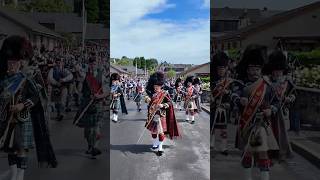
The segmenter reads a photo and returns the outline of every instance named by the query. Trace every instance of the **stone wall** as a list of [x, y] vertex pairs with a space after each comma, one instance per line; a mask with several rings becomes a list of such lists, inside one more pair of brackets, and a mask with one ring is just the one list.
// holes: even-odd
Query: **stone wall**
[[203, 90], [203, 92], [201, 96], [201, 102], [204, 103], [210, 103], [210, 94], [211, 96], [210, 91]]
[[302, 127], [316, 128], [316, 129], [320, 128], [320, 89], [315, 89], [300, 87], [298, 87], [297, 90], [296, 102], [292, 108], [292, 111], [298, 118], [299, 116], [300, 124]]

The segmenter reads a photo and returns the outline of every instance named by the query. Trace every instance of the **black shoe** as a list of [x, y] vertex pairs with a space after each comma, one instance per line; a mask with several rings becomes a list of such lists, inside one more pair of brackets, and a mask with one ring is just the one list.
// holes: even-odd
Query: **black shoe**
[[165, 151], [158, 151], [157, 155], [160, 156], [162, 156], [164, 152]]
[[190, 124], [195, 124], [195, 121], [191, 121]]
[[152, 151], [156, 151], [157, 150], [159, 146], [155, 146], [154, 148], [154, 145], [151, 149]]
[[228, 150], [225, 150], [220, 153], [223, 155], [228, 156], [229, 152], [228, 154]]
[[141, 112], [141, 108], [139, 108], [138, 111]]
[[91, 155], [94, 156], [100, 155], [102, 153], [99, 149], [95, 148], [93, 148], [91, 152]]

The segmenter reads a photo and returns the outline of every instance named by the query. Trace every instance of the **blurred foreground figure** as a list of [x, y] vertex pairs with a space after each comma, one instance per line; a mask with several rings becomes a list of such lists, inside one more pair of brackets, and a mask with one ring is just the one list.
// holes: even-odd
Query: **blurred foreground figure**
[[40, 92], [43, 87], [34, 80], [33, 73], [24, 73], [27, 71], [22, 71], [22, 62], [29, 62], [33, 55], [32, 48], [30, 42], [24, 38], [19, 36], [11, 36], [5, 40], [0, 51], [0, 107], [0, 147], [4, 152], [8, 153], [8, 160], [11, 170], [11, 180], [24, 180], [24, 173], [27, 168], [28, 153], [29, 149], [36, 147], [38, 161], [41, 166], [52, 167], [57, 167], [57, 162], [51, 144], [49, 136], [44, 108], [42, 105]]

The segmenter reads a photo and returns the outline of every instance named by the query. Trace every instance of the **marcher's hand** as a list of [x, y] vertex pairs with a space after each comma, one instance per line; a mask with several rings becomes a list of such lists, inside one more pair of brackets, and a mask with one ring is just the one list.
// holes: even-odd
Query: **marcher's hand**
[[270, 117], [272, 113], [272, 112], [270, 108], [263, 110], [263, 113], [265, 117]]
[[160, 105], [159, 103], [158, 108], [163, 108], [164, 107], [161, 103]]
[[242, 97], [241, 96], [240, 101], [241, 105], [246, 106], [248, 103], [248, 98]]
[[113, 94], [113, 97], [118, 97], [118, 94]]
[[20, 104], [17, 104], [13, 106], [11, 106], [11, 111], [14, 112], [19, 112], [23, 110], [24, 108], [24, 104], [22, 103], [18, 103]]

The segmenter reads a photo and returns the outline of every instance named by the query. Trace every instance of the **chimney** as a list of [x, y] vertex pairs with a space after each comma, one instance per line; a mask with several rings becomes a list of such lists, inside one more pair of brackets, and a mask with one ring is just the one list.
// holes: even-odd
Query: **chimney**
[[268, 9], [269, 8], [265, 7], [264, 6], [263, 11], [267, 11]]

